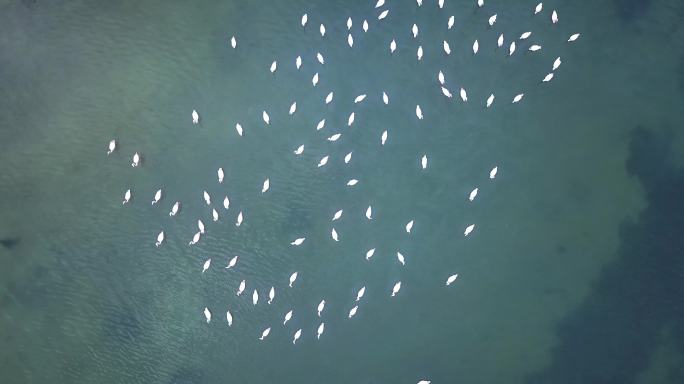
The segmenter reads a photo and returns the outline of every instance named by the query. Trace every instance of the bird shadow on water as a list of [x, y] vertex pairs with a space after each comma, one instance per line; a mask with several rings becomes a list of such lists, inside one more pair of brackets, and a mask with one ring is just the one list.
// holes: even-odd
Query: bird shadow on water
[[[684, 170], [676, 168], [672, 161], [671, 134], [657, 134], [639, 126], [631, 132], [630, 151], [626, 165], [628, 173], [639, 180], [643, 188], [647, 204], [636, 223], [626, 222], [621, 225], [617, 261], [605, 267], [585, 301], [558, 324], [558, 344], [553, 351], [551, 363], [547, 368], [528, 377], [527, 383], [635, 383], [647, 369], [666, 332], [670, 339], [667, 345], [674, 345], [677, 353], [684, 356], [684, 306], [681, 301], [684, 296], [684, 235], [684, 199], [680, 198], [684, 187]], [[675, 367], [666, 374], [667, 383], [684, 383], [684, 369]]]

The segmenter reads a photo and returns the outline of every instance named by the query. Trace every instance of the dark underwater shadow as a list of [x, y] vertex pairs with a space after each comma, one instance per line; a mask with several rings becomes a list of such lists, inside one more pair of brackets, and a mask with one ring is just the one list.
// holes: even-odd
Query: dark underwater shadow
[[649, 9], [653, 0], [613, 0], [613, 2], [617, 12], [617, 14], [624, 23], [629, 23], [634, 21], [646, 13]]
[[[684, 171], [675, 168], [671, 159], [671, 135], [658, 135], [639, 126], [631, 134], [630, 152], [626, 166], [629, 174], [637, 178], [643, 187], [648, 204], [636, 223], [622, 223], [617, 261], [605, 268], [585, 302], [560, 323], [557, 329], [559, 344], [553, 351], [552, 360], [548, 368], [528, 378], [528, 383], [607, 383], [632, 384], [647, 367], [664, 334], [672, 338], [668, 344], [679, 348], [679, 353], [684, 354]], [[668, 374], [668, 383], [684, 383], [684, 369], [673, 367]]]

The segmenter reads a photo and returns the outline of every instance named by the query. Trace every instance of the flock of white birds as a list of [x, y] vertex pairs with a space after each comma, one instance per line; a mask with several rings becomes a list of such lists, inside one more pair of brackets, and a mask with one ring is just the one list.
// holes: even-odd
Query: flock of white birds
[[[508, 56], [515, 54], [518, 45], [523, 45], [532, 35], [532, 31], [525, 31], [516, 38], [508, 38]], [[349, 320], [356, 314], [367, 287], [363, 286], [358, 289], [356, 298], [350, 298]], [[390, 10], [385, 7], [385, 0], [378, 0], [375, 6], [377, 23], [381, 23], [388, 17]], [[199, 218], [197, 224], [198, 229], [187, 244], [193, 245], [199, 242], [205, 232], [205, 223]], [[212, 198], [207, 191], [203, 191], [203, 199], [212, 210], [212, 221], [219, 221], [219, 212], [212, 204]], [[544, 83], [551, 81], [555, 72], [561, 64], [561, 58], [557, 57], [551, 66], [551, 71], [540, 80]], [[447, 88], [443, 74], [440, 70], [437, 76], [442, 94], [448, 98], [452, 98], [451, 90]], [[348, 32], [347, 41], [350, 48], [354, 46], [354, 38], [352, 34], [353, 20], [349, 17], [346, 22]], [[543, 17], [543, 3], [538, 3], [530, 12], [535, 17]], [[402, 286], [401, 281], [396, 281], [388, 295], [392, 297], [398, 295]], [[325, 322], [321, 321], [315, 328], [316, 338], [320, 338], [325, 331]], [[169, 212], [169, 216], [178, 215], [182, 204], [176, 200]], [[322, 318], [326, 303], [323, 298], [316, 307], [317, 317]], [[236, 268], [239, 259], [239, 255], [228, 259], [226, 269]], [[155, 244], [158, 248], [163, 245], [166, 233], [162, 230], [158, 233]], [[132, 158], [131, 167], [141, 166], [141, 155], [136, 151]], [[293, 317], [295, 310], [291, 309], [281, 318], [284, 327]], [[299, 276], [299, 271], [293, 271], [287, 284], [292, 289]], [[557, 10], [552, 10], [548, 17], [552, 25], [558, 23], [559, 18]], [[151, 202], [154, 206], [163, 198], [163, 189], [158, 189]], [[492, 92], [483, 103], [485, 108], [491, 108], [496, 97]], [[463, 104], [469, 101], [466, 89], [460, 87], [458, 93]], [[291, 241], [290, 246], [300, 246], [307, 240], [306, 235]], [[303, 331], [300, 327], [292, 333], [292, 343], [296, 344]], [[271, 326], [267, 326], [258, 337], [259, 341], [266, 339], [271, 332]], [[420, 159], [420, 165], [423, 171], [428, 168], [428, 157], [425, 153]], [[123, 205], [130, 203], [132, 196], [131, 188], [124, 192]], [[506, 38], [502, 32], [496, 42], [496, 48], [502, 48], [506, 42]], [[261, 187], [261, 194], [267, 193], [270, 188], [270, 179], [266, 178]], [[475, 223], [464, 227], [463, 235], [467, 237], [475, 230]], [[497, 20], [497, 13], [492, 13], [487, 20], [489, 27], [494, 27]], [[223, 183], [225, 175], [223, 168], [217, 168], [217, 183]], [[456, 281], [458, 274], [452, 274], [446, 277], [445, 285], [449, 286]], [[194, 109], [191, 114], [192, 124], [199, 124], [200, 114]], [[239, 296], [246, 290], [247, 282], [242, 280], [235, 295]], [[533, 43], [527, 46], [528, 51], [534, 52], [543, 49], [540, 44]], [[452, 53], [449, 42], [444, 40], [442, 44], [445, 56]], [[472, 55], [478, 54], [481, 43], [476, 39], [472, 45]], [[419, 120], [423, 120], [423, 112], [420, 105], [415, 105], [415, 115]], [[475, 187], [466, 198], [472, 202], [477, 197], [479, 189]], [[268, 305], [274, 300], [276, 289], [274, 285], [268, 292]], [[107, 154], [113, 153], [117, 147], [116, 139], [109, 142]], [[413, 39], [418, 39], [420, 29], [414, 23], [411, 28]], [[234, 317], [232, 312], [227, 308], [226, 315], [228, 326], [232, 326]], [[265, 109], [262, 113], [262, 120], [266, 125], [270, 125], [270, 115]], [[342, 217], [344, 209], [340, 209], [330, 218], [333, 223]], [[254, 288], [252, 295], [252, 301], [255, 306], [259, 303], [259, 292]], [[212, 320], [212, 313], [208, 307], [203, 311], [207, 324]], [[520, 92], [512, 98], [511, 103], [517, 103], [523, 100], [524, 92]], [[329, 162], [329, 156], [324, 156], [319, 160], [317, 167], [323, 167]], [[338, 233], [333, 226], [330, 232], [333, 241], [341, 241]], [[368, 206], [365, 215], [368, 220], [373, 220], [373, 206]], [[450, 16], [445, 27], [449, 30], [454, 27], [455, 20], [454, 16]], [[360, 94], [353, 100], [354, 104], [363, 103], [367, 94]], [[308, 13], [301, 17], [301, 27], [306, 28], [309, 22]], [[396, 39], [392, 39], [389, 43], [390, 55], [397, 49]], [[229, 210], [231, 202], [226, 195], [222, 201], [223, 209]], [[233, 35], [229, 40], [233, 49], [237, 49], [239, 40]], [[410, 234], [414, 225], [414, 220], [410, 220], [404, 227], [406, 232]], [[399, 263], [404, 266], [406, 262], [404, 255], [397, 251], [396, 256]], [[325, 98], [325, 104], [333, 103], [334, 92], [330, 91]], [[237, 214], [235, 226], [239, 227], [243, 221], [243, 211]], [[241, 123], [234, 125], [238, 136], [243, 136], [244, 131]], [[204, 262], [201, 273], [205, 273], [211, 266], [211, 258]], [[293, 152], [297, 157], [305, 151], [304, 145], [299, 145]], [[493, 180], [497, 175], [498, 167], [494, 166], [489, 172], [489, 178]], [[276, 73], [279, 62], [273, 61], [269, 67], [270, 73]], [[389, 104], [389, 95], [383, 90], [380, 95], [384, 104]], [[346, 125], [351, 126], [355, 123], [355, 113], [351, 112]], [[364, 34], [369, 31], [369, 22], [364, 19], [361, 23]], [[365, 255], [366, 260], [370, 260], [376, 252], [374, 248], [368, 250]], [[289, 109], [289, 116], [297, 112], [297, 103], [293, 102]], [[318, 84], [320, 74], [316, 72], [311, 79], [314, 87]], [[486, 11], [485, 0], [476, 0], [477, 7]], [[337, 141], [342, 133], [336, 133], [326, 139], [331, 142]], [[419, 45], [416, 54], [419, 61], [423, 58], [423, 47]], [[315, 59], [322, 65], [326, 64], [323, 56], [319, 51]], [[295, 59], [295, 66], [299, 70], [302, 64], [302, 57], [298, 55]], [[567, 42], [575, 42], [581, 34], [576, 33], [568, 37]], [[388, 135], [385, 130], [380, 137], [380, 144], [384, 146]], [[345, 184], [349, 187], [353, 187], [361, 181], [355, 179], [351, 179]], [[318, 30], [323, 38], [326, 34], [325, 24], [320, 24]], [[344, 163], [350, 163], [352, 156], [352, 151], [344, 155]], [[317, 131], [324, 128], [326, 120], [322, 119], [316, 126]], [[445, 0], [437, 0], [436, 4], [440, 9], [444, 7]], [[421, 380], [417, 384], [429, 384], [430, 380]], [[423, 5], [423, 0], [416, 0], [418, 7]]]

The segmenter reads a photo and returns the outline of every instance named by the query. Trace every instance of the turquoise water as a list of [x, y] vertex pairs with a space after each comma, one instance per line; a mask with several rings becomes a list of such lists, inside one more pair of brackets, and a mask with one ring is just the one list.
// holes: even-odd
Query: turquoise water
[[[489, 1], [481, 11], [471, 2], [448, 0], [442, 12], [429, 0], [419, 9], [413, 1], [388, 0], [389, 18], [378, 23], [372, 1], [258, 1], [184, 2], [0, 1], [0, 373], [3, 383], [212, 383], [216, 382], [413, 383], [426, 377], [436, 383], [680, 383], [684, 377], [682, 227], [683, 151], [681, 106], [684, 100], [683, 5], [676, 1], [545, 2], [543, 17], [530, 15], [536, 2]], [[499, 33], [514, 37], [528, 29], [543, 51], [528, 54], [521, 43], [513, 58], [494, 48]], [[461, 85], [468, 90], [469, 104], [443, 98], [436, 83], [441, 69], [455, 98]], [[315, 341], [317, 303], [325, 297], [325, 333]], [[418, 63], [410, 26], [417, 22], [425, 57]], [[345, 318], [361, 285], [368, 287], [355, 318]], [[208, 228], [197, 246], [188, 246], [200, 217]], [[549, 84], [540, 84], [557, 55], [564, 61]], [[208, 190], [221, 217], [214, 223], [201, 191]], [[340, 208], [344, 216], [334, 224], [341, 242], [330, 240], [331, 216]], [[346, 45], [346, 17], [353, 17], [354, 48]], [[144, 158], [141, 168], [130, 168], [131, 155], [138, 150]], [[105, 147], [112, 137], [118, 140], [118, 150], [108, 158]], [[175, 200], [182, 201], [181, 212], [173, 219], [167, 213]], [[241, 255], [236, 270], [223, 269], [232, 255]], [[164, 187], [164, 197], [156, 206], [149, 204], [156, 190]], [[234, 294], [241, 279], [247, 279], [247, 291], [239, 298]], [[277, 287], [272, 306], [264, 301], [271, 284]], [[281, 317], [292, 307], [296, 315], [284, 328]], [[492, 91], [498, 96], [489, 111], [482, 106]], [[130, 205], [120, 205], [125, 189], [134, 192]], [[262, 299], [255, 308], [249, 299], [256, 286]], [[291, 272], [300, 271], [294, 289], [286, 286]], [[199, 110], [202, 124], [191, 125], [191, 110]], [[215, 181], [218, 166], [227, 171], [224, 184]], [[559, 10], [560, 23], [550, 26], [549, 12]], [[156, 235], [163, 228], [167, 241], [154, 248]], [[440, 44], [446, 37], [453, 53], [446, 58]], [[397, 280], [403, 283], [397, 298], [388, 295]], [[455, 272], [460, 278], [447, 289], [443, 281]], [[481, 189], [473, 204], [466, 199], [474, 186]], [[266, 326], [274, 327], [265, 342], [257, 339]], [[300, 248], [288, 244], [301, 235], [308, 238]], [[303, 336], [294, 347], [291, 334], [301, 327]], [[204, 322], [203, 307], [213, 310], [212, 323]], [[233, 222], [241, 209], [246, 219], [238, 229]], [[575, 31], [583, 34], [573, 45], [564, 42]], [[363, 213], [372, 203], [375, 218], [368, 222]], [[473, 222], [477, 229], [465, 239], [462, 230]], [[405, 268], [394, 257], [396, 250], [407, 256]], [[224, 315], [229, 307], [235, 319], [229, 329]], [[470, 46], [477, 37], [481, 51], [473, 57]], [[264, 196], [259, 190], [267, 177], [272, 187]], [[403, 227], [411, 218], [416, 222], [409, 237]], [[525, 92], [522, 103], [510, 105], [512, 96]], [[232, 200], [228, 212], [220, 206], [225, 194]], [[488, 29], [486, 19], [497, 12], [496, 26]], [[419, 166], [423, 152], [430, 158], [426, 171]], [[420, 104], [426, 119], [416, 120], [415, 105]], [[272, 118], [268, 127], [260, 119], [265, 108]], [[363, 257], [372, 246], [378, 249], [369, 263]], [[330, 106], [322, 102], [331, 89], [336, 94]], [[500, 172], [492, 182], [487, 173], [497, 164]], [[344, 185], [351, 177], [361, 181], [353, 190]], [[387, 47], [393, 37], [399, 45], [393, 56]], [[337, 131], [343, 134], [337, 143], [324, 140]], [[323, 155], [331, 155], [326, 167], [315, 167]], [[304, 30], [298, 22], [305, 11], [310, 21]], [[447, 33], [446, 21], [453, 13], [456, 25]], [[371, 23], [367, 34], [359, 29], [364, 17]], [[354, 110], [357, 122], [347, 128], [347, 116]], [[321, 74], [317, 88], [310, 85], [313, 72]], [[304, 58], [301, 71], [293, 66], [297, 54]], [[306, 145], [302, 157], [291, 154], [301, 143]], [[364, 92], [368, 99], [355, 105], [352, 98]], [[295, 116], [287, 116], [291, 102], [299, 104]], [[325, 39], [317, 32], [320, 21], [327, 25]], [[384, 106], [379, 95], [386, 90], [391, 104]], [[386, 146], [379, 146], [382, 131], [389, 131]], [[237, 121], [246, 129], [242, 138], [234, 130]], [[345, 166], [342, 156], [353, 150], [352, 162]], [[202, 275], [202, 264], [210, 257], [212, 267]], [[315, 62], [318, 50], [325, 56], [325, 66]], [[317, 132], [314, 126], [324, 117], [327, 127]], [[267, 70], [273, 60], [279, 61], [275, 75]], [[235, 51], [228, 41], [233, 34], [239, 42]]]

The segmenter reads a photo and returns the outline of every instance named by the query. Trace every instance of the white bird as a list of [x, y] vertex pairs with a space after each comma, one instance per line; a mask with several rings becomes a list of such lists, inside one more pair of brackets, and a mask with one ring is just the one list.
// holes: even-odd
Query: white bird
[[235, 36], [232, 36], [231, 39], [231, 44], [232, 48], [236, 49], [237, 43]]
[[335, 134], [327, 138], [327, 141], [331, 141], [332, 142], [337, 141], [341, 136], [340, 132]]
[[524, 95], [523, 93], [520, 94], [516, 95], [513, 100], [512, 103], [517, 103], [523, 99]]
[[410, 234], [412, 230], [414, 224], [414, 220], [410, 220], [406, 225], [405, 228], [406, 232]]
[[236, 123], [235, 128], [239, 136], [243, 136], [243, 129], [240, 123]]
[[131, 165], [132, 167], [136, 167], [139, 166], [140, 160], [140, 155], [136, 152], [133, 156]]
[[492, 104], [495, 98], [494, 94], [490, 94], [486, 102], [486, 108], [489, 108]]
[[325, 65], [325, 61], [323, 55], [319, 52], [317, 52], [316, 56], [319, 63], [323, 65], [324, 63]]
[[398, 293], [401, 288], [401, 283], [400, 281], [394, 284], [391, 295], [393, 297]]
[[350, 179], [347, 183], [346, 185], [349, 186], [355, 186], [358, 182], [358, 180], [356, 179]]
[[301, 155], [303, 153], [304, 149], [304, 145], [303, 144], [299, 146], [294, 152], [295, 155]]
[[383, 147], [387, 139], [388, 134], [386, 129], [385, 132], [384, 130], [381, 136], [381, 145], [383, 145]]
[[496, 177], [498, 170], [498, 166], [496, 166], [491, 170], [489, 175], [490, 179], [494, 179]]
[[180, 203], [177, 200], [172, 207], [171, 211], [169, 212], [169, 216], [175, 216], [178, 212]]
[[207, 259], [203, 265], [203, 268], [202, 273], [203, 273], [209, 268], [211, 263], [211, 259]]
[[253, 292], [252, 301], [253, 301], [253, 305], [257, 305], [259, 298], [259, 296], [257, 291], [256, 288]]
[[504, 42], [504, 35], [505, 34], [501, 33], [498, 38], [497, 41], [497, 47], [502, 47]]
[[233, 322], [233, 318], [231, 312], [228, 310], [227, 309], [226, 316], [229, 327], [231, 327]]
[[304, 14], [301, 19], [301, 23], [302, 27], [306, 27], [305, 26], [307, 23], [308, 19], [308, 15], [306, 14]]
[[289, 287], [292, 287], [293, 284], [296, 280], [298, 276], [298, 272], [293, 272], [295, 273], [292, 273], [289, 279]]
[[342, 209], [341, 209], [334, 213], [331, 221], [339, 220], [338, 219], [342, 217], [343, 211]]
[[349, 48], [353, 47], [353, 38], [351, 34], [348, 34], [347, 40], [348, 44], [351, 47]]
[[449, 276], [447, 280], [446, 281], [446, 286], [448, 286], [454, 282], [457, 279], [458, 275], [459, 274], [456, 274]]
[[361, 102], [366, 98], [366, 94], [360, 94], [362, 95], [358, 95], [354, 100], [354, 102], [355, 104]]
[[198, 228], [200, 233], [203, 234], [205, 233], [205, 227], [201, 219], [198, 219], [197, 224]]
[[428, 159], [426, 155], [423, 155], [421, 159], [421, 165], [422, 169], [426, 169], [428, 164]]
[[243, 221], [243, 215], [242, 211], [240, 211], [237, 217], [235, 225], [236, 225], [236, 227], [242, 226], [241, 225]]
[[246, 285], [245, 279], [244, 281], [243, 279], [239, 285], [238, 290], [236, 294], [238, 296], [239, 296], [244, 292]]
[[350, 319], [356, 314], [358, 309], [358, 305], [356, 306], [355, 306], [349, 311], [348, 318]]
[[270, 180], [268, 177], [263, 183], [261, 192], [264, 193], [268, 191], [270, 187]]
[[199, 116], [197, 111], [195, 110], [193, 110], [192, 113], [192, 120], [193, 124], [198, 124], [199, 122]]
[[221, 183], [223, 182], [224, 178], [224, 172], [223, 168], [218, 168], [217, 172], [218, 182]]
[[270, 67], [270, 72], [273, 73], [277, 70], [277, 61], [273, 61]]
[[438, 73], [438, 80], [441, 85], [445, 85], [445, 80], [444, 75], [441, 70]]
[[362, 28], [364, 32], [367, 32], [369, 28], [369, 25], [366, 19], [365, 21], [364, 19], [363, 23]]
[[532, 33], [533, 32], [528, 31], [523, 33], [522, 33], [519, 38], [519, 40], [524, 40], [528, 38]]
[[320, 159], [320, 160], [317, 166], [317, 167], [321, 167], [327, 164], [329, 157], [328, 155], [327, 155]]
[[194, 234], [193, 238], [189, 243], [189, 245], [193, 245], [195, 244], [199, 241], [201, 237], [201, 233], [199, 232], [198, 232]]
[[373, 248], [371, 249], [366, 252], [366, 257], [365, 255], [366, 260], [368, 260], [373, 256], [375, 252], [375, 248]]
[[230, 205], [230, 201], [228, 197], [229, 196], [225, 196], [223, 201], [223, 205], [224, 209], [228, 210]]
[[298, 329], [295, 333], [292, 341], [293, 345], [297, 343], [295, 342], [301, 337], [302, 329]]
[[349, 115], [348, 120], [348, 126], [350, 126], [354, 123], [355, 117], [355, 112], [353, 112]]
[[129, 202], [131, 197], [131, 190], [129, 189], [128, 188], [124, 195], [123, 203], [121, 204], [125, 204]]
[[259, 339], [263, 341], [269, 334], [271, 329], [272, 328], [268, 327], [262, 333], [262, 334]]
[[326, 303], [324, 299], [318, 304], [317, 309], [317, 313], [318, 317], [321, 317], [321, 314], [324, 309]]
[[451, 55], [449, 54], [451, 53], [450, 46], [446, 40], [444, 40], [443, 43], [443, 49], [447, 55]]
[[396, 253], [398, 261], [403, 265], [405, 265], [405, 259], [403, 255], [399, 252]]
[[273, 286], [272, 286], [269, 292], [269, 300], [266, 302], [270, 305], [272, 302], [275, 296], [275, 290]]
[[388, 16], [389, 10], [385, 10], [381, 12], [378, 17], [378, 20], [382, 20], [382, 19], [386, 18], [387, 14]]
[[479, 190], [478, 188], [474, 188], [470, 193], [468, 199], [470, 200], [468, 201], [473, 201], [477, 195]]
[[303, 237], [302, 238], [298, 238], [291, 242], [290, 244], [295, 246], [299, 246], [307, 239]]
[[419, 61], [422, 60], [423, 54], [423, 50], [422, 45], [418, 47], [417, 53], [417, 57]]
[[361, 298], [365, 295], [365, 291], [366, 287], [364, 285], [362, 288], [361, 287], [357, 293], [356, 302], [360, 301]]
[[332, 239], [337, 242], [338, 240], [339, 242], [339, 238], [337, 233], [335, 229], [333, 228], [332, 227], [331, 235]]
[[422, 0], [416, 0], [419, 7], [422, 5]]
[[478, 40], [475, 40], [472, 47], [473, 53], [473, 54], [477, 54], [477, 53], [479, 49], [479, 45]]
[[321, 323], [318, 328], [317, 331], [317, 339], [320, 339], [320, 337], [324, 331], [325, 325], [325, 323]]
[[497, 17], [497, 14], [495, 14], [491, 16], [488, 20], [489, 25], [492, 26], [493, 26], [496, 21]]
[[416, 38], [419, 32], [418, 28], [416, 24], [413, 24], [412, 28], [412, 32], [414, 39]]
[[157, 239], [157, 240], [155, 244], [158, 247], [163, 243], [164, 239], [164, 231], [162, 231], [158, 234]]
[[444, 4], [444, 0], [438, 0], [438, 6], [441, 10], [443, 8]]
[[328, 104], [332, 102], [333, 100], [334, 94], [331, 90], [331, 92], [329, 92], [325, 99], [325, 104]]
[[347, 164], [351, 161], [352, 157], [352, 152], [350, 152], [345, 155], [344, 160], [345, 164]]
[[210, 196], [206, 190], [204, 191], [203, 192], [203, 197], [207, 205], [211, 205], [211, 200]]
[[107, 155], [110, 155], [116, 148], [116, 140], [112, 140], [109, 142]]
[[372, 206], [369, 205], [365, 213], [365, 217], [366, 216], [368, 220], [372, 220]]
[[206, 319], [206, 321], [208, 324], [211, 320], [211, 313], [208, 308], [205, 307], [204, 311], [204, 315]]
[[573, 42], [575, 41], [580, 37], [580, 33], [576, 33], [572, 35], [571, 35], [567, 41], [569, 42]]
[[468, 236], [474, 229], [475, 225], [474, 224], [470, 224], [472, 225], [467, 226], [464, 231], [464, 236]]
[[453, 26], [455, 21], [455, 17], [453, 15], [449, 17], [448, 22], [448, 26], [447, 24], [448, 29], [451, 29]]
[[312, 78], [312, 84], [314, 87], [318, 84], [319, 78], [319, 74], [317, 73], [316, 72]]
[[161, 199], [162, 195], [162, 190], [160, 189], [158, 189], [155, 194], [154, 198], [152, 202], [152, 205], [156, 204]]
[[552, 23], [555, 24], [558, 22], [558, 15], [556, 10], [553, 10], [551, 17]]
[[212, 209], [212, 218], [214, 222], [215, 222], [219, 220], [219, 216], [218, 212], [214, 209]]
[[509, 56], [513, 56], [511, 55], [515, 52], [516, 46], [515, 41], [512, 41], [509, 47]]
[[389, 99], [387, 93], [383, 91], [382, 97], [383, 99], [384, 104], [386, 104], [386, 106], [389, 102]]
[[548, 82], [553, 79], [554, 75], [554, 73], [552, 72], [548, 74], [543, 78], [542, 82]]
[[326, 119], [322, 119], [317, 125], [316, 130], [318, 130], [323, 129], [325, 125]]
[[283, 324], [284, 325], [291, 319], [293, 314], [293, 310], [290, 310], [285, 314]]
[[460, 90], [460, 96], [463, 102], [468, 102], [467, 93], [465, 89], [461, 87]]
[[393, 39], [390, 43], [390, 52], [393, 53], [396, 49], [396, 41]]
[[378, 0], [376, 3], [375, 8], [378, 8], [384, 5], [385, 1], [386, 0]]
[[442, 93], [448, 98], [452, 98], [452, 94], [451, 93], [448, 89], [443, 86], [441, 88]]
[[350, 30], [353, 24], [352, 24], [353, 22], [351, 17], [349, 17], [347, 21], [347, 29]]
[[538, 51], [542, 49], [542, 46], [540, 45], [534, 44], [528, 48], [528, 50], [533, 52]]
[[229, 262], [226, 268], [227, 269], [233, 268], [235, 266], [239, 259], [239, 256], [234, 256]]
[[270, 118], [268, 113], [264, 110], [262, 113], [262, 118], [265, 123], [265, 124], [269, 125], [270, 123]]
[[484, 0], [479, 0], [477, 1], [478, 7], [483, 7], [484, 5]]
[[431, 384], [431, 381], [427, 380], [421, 380], [416, 384]]
[[415, 112], [418, 119], [421, 120], [423, 119], [423, 114], [420, 105], [416, 105], [416, 107]]
[[293, 102], [290, 107], [289, 111], [289, 115], [293, 115], [296, 111], [297, 107], [297, 103], [295, 102]]
[[320, 24], [319, 31], [322, 37], [324, 37], [326, 32], [325, 26], [322, 24]]
[[299, 69], [300, 69], [301, 65], [302, 65], [302, 61], [301, 56], [297, 56], [296, 61], [295, 59], [296, 68]]
[[553, 64], [552, 71], [555, 71], [560, 66], [562, 62], [560, 57], [557, 57], [554, 62]]
[[542, 11], [543, 7], [543, 3], [541, 2], [537, 4], [535, 8], [534, 13], [535, 15]]

